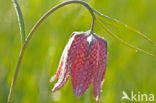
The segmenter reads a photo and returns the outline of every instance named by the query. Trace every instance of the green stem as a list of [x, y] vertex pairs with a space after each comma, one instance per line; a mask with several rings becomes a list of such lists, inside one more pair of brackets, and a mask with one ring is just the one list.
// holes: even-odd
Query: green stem
[[21, 45], [22, 47], [25, 41], [25, 28], [23, 16], [19, 5], [17, 1], [18, 0], [12, 0], [13, 3], [15, 8], [18, 19], [20, 31], [21, 33]]
[[115, 39], [122, 43], [122, 44], [127, 46], [131, 48], [141, 52], [148, 55], [153, 57], [156, 58], [156, 56], [144, 50], [134, 46], [125, 41], [121, 39], [115, 34], [108, 29], [102, 22], [100, 19], [96, 19], [98, 22], [103, 28], [107, 33]]
[[121, 22], [116, 19], [114, 19], [101, 13], [94, 9], [93, 10], [94, 12], [100, 16], [104, 18], [105, 18], [105, 20], [106, 22], [115, 26], [119, 25], [120, 26], [135, 33], [139, 35], [148, 41], [153, 45], [156, 47], [156, 43], [154, 42], [144, 34], [137, 30]]
[[95, 17], [93, 13], [92, 9], [86, 2], [80, 1], [74, 0], [76, 1], [67, 1], [56, 6], [52, 8], [41, 17], [34, 26], [30, 32], [24, 43], [23, 48], [21, 50], [18, 60], [14, 76], [11, 86], [10, 91], [8, 98], [8, 103], [11, 103], [13, 98], [13, 94], [15, 89], [16, 82], [17, 80], [20, 67], [25, 51], [30, 40], [32, 36], [42, 22], [51, 14], [58, 9], [64, 6], [69, 4], [76, 3], [80, 4], [87, 8], [92, 16], [91, 32], [92, 34], [94, 26], [94, 21]]

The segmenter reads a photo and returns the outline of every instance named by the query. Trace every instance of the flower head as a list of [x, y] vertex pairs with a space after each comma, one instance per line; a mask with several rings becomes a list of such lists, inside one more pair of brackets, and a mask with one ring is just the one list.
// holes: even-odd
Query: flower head
[[91, 34], [88, 30], [88, 32], [74, 32], [70, 38], [65, 48], [64, 49], [56, 75], [52, 76], [51, 80], [49, 81], [53, 81], [58, 78], [58, 80], [53, 89], [51, 90], [54, 91], [55, 91], [63, 87], [69, 77], [70, 74], [71, 76], [71, 80], [74, 94], [76, 97], [80, 97], [83, 93], [84, 94], [91, 84], [92, 82], [93, 86], [93, 93], [96, 100], [99, 100], [100, 97], [101, 87], [103, 83], [105, 73], [106, 69], [107, 61], [107, 41], [100, 37], [95, 34]]

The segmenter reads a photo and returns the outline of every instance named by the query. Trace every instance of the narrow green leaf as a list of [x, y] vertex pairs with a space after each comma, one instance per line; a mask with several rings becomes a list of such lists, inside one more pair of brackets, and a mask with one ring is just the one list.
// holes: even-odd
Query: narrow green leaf
[[104, 25], [100, 19], [96, 19], [98, 22], [107, 33], [115, 39], [122, 43], [123, 44], [131, 48], [141, 52], [148, 55], [153, 57], [156, 58], [156, 56], [144, 50], [134, 46], [135, 45], [132, 45], [125, 41], [121, 39], [115, 34], [111, 31]]
[[135, 33], [139, 35], [148, 41], [153, 45], [156, 47], [156, 43], [153, 41], [148, 37], [144, 34], [137, 30], [121, 22], [116, 19], [112, 18], [101, 13], [94, 9], [93, 10], [94, 12], [105, 19], [106, 22], [112, 25], [116, 26], [120, 26]]
[[12, 0], [13, 3], [15, 8], [18, 19], [19, 25], [21, 36], [21, 41], [22, 47], [25, 41], [25, 28], [24, 21], [23, 17], [22, 12], [18, 3], [17, 0]]

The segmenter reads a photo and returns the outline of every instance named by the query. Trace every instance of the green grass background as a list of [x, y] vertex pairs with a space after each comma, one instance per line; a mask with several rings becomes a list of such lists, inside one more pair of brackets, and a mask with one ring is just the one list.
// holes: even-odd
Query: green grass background
[[[38, 29], [35, 33], [30, 42], [24, 56], [20, 70], [13, 99], [13, 103], [95, 103], [92, 91], [92, 87], [90, 87], [86, 93], [78, 99], [74, 97], [70, 80], [70, 78], [64, 87], [57, 92], [51, 94], [51, 90], [55, 83], [49, 83], [50, 77], [55, 74], [59, 61], [60, 57], [65, 45], [69, 38], [71, 33], [75, 31], [87, 31], [90, 27], [91, 21], [91, 17], [88, 11], [83, 7], [78, 4], [72, 4], [58, 10], [45, 21]], [[130, 95], [131, 91], [152, 94], [156, 95], [156, 59], [125, 46], [111, 37], [96, 23], [95, 28], [95, 32], [101, 36], [105, 37], [108, 42], [108, 65], [105, 78], [105, 81], [102, 87], [103, 92], [101, 94], [101, 98], [99, 103], [127, 103], [130, 101], [121, 101], [122, 91], [126, 91]], [[21, 46], [20, 43], [20, 34], [16, 14], [13, 6], [11, 0], [0, 0], [0, 103], [6, 103], [9, 92], [9, 90], [13, 77]], [[143, 32], [154, 41], [156, 41], [156, 0], [83, 0], [88, 2], [91, 6], [104, 14], [117, 19]], [[39, 18], [49, 9], [64, 0], [18, 0], [22, 10], [25, 22], [26, 30], [26, 34], [28, 34], [30, 30]], [[139, 36], [122, 28], [115, 28], [111, 26], [106, 24], [108, 27], [120, 37], [125, 40], [156, 55], [156, 48], [150, 44]]]

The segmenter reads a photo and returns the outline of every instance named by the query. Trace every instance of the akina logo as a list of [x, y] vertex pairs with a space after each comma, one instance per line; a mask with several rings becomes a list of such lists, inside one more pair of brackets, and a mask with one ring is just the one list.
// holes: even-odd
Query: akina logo
[[141, 101], [145, 101], [143, 102], [147, 101], [152, 102], [150, 101], [155, 101], [154, 98], [154, 94], [150, 94], [142, 93], [139, 91], [136, 93], [135, 94], [132, 90], [129, 96], [125, 91], [122, 92], [122, 96], [121, 100], [135, 101], [135, 102], [139, 101], [137, 102]]

